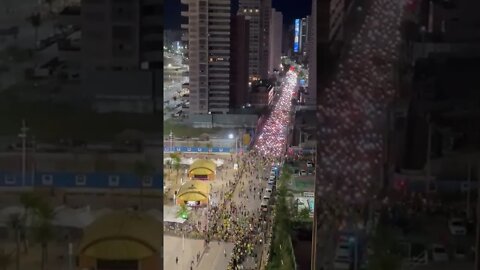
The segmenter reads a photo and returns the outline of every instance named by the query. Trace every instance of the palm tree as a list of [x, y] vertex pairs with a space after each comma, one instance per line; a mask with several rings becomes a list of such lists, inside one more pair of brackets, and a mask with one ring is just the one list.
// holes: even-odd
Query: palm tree
[[20, 216], [20, 214], [16, 213], [9, 215], [9, 221], [8, 219], [9, 226], [13, 231], [15, 235], [16, 246], [15, 259], [15, 269], [18, 270], [20, 269], [20, 242], [20, 233], [22, 224], [22, 220]]
[[134, 172], [137, 177], [140, 184], [140, 210], [142, 210], [144, 205], [143, 206], [144, 188], [144, 184], [143, 182], [145, 178], [152, 175], [155, 171], [155, 169], [153, 165], [150, 161], [145, 161], [137, 160], [134, 165]]
[[40, 13], [36, 12], [37, 13], [32, 13], [27, 19], [27, 21], [31, 24], [35, 31], [34, 42], [35, 40], [34, 48], [37, 48], [38, 36], [38, 29], [41, 25], [42, 23], [42, 19]]
[[174, 160], [173, 165], [174, 170], [175, 168], [176, 174], [176, 181], [178, 181], [179, 173], [181, 166], [181, 161], [180, 157], [176, 157]]
[[31, 210], [37, 208], [40, 202], [40, 198], [35, 194], [30, 192], [25, 192], [27, 193], [22, 193], [20, 196], [20, 202], [24, 208], [23, 216], [22, 217], [22, 222], [20, 231], [20, 235], [23, 241], [24, 247], [24, 253], [28, 253], [27, 231], [27, 228], [29, 224], [27, 224], [28, 219], [29, 219]]
[[302, 208], [299, 212], [297, 216], [298, 219], [302, 221], [309, 220], [310, 218], [310, 210], [307, 208]]
[[35, 239], [41, 246], [41, 269], [44, 270], [46, 269], [46, 264], [48, 260], [48, 244], [54, 237], [54, 230], [52, 225], [52, 221], [55, 215], [55, 213], [53, 209], [48, 202], [42, 201], [37, 207], [35, 212], [37, 217], [36, 224], [34, 228], [34, 233]]
[[171, 160], [172, 158], [173, 169], [175, 169], [177, 173], [176, 178], [176, 182], [175, 180], [176, 185], [178, 183], [179, 171], [181, 167], [181, 158], [179, 153], [172, 153], [171, 155], [170, 153]]

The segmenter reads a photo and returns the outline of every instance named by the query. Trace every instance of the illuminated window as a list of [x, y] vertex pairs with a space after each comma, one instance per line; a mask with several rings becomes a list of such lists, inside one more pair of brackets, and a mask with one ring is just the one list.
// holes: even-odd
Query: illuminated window
[[260, 11], [258, 9], [254, 10], [258, 13]]
[[253, 11], [253, 9], [250, 9], [251, 14]]
[[245, 14], [247, 11], [247, 9], [244, 9]]

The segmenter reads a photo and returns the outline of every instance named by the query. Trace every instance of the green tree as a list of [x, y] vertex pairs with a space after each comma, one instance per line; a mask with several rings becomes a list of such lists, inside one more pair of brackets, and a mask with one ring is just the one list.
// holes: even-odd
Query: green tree
[[9, 227], [13, 230], [15, 237], [16, 248], [15, 255], [15, 269], [18, 270], [20, 269], [20, 248], [21, 244], [20, 235], [21, 231], [22, 221], [20, 214], [16, 213], [12, 214], [10, 214], [8, 221]]
[[310, 210], [307, 208], [302, 208], [298, 213], [297, 218], [302, 221], [309, 220], [310, 220]]
[[32, 13], [27, 19], [27, 20], [31, 25], [34, 29], [35, 33], [34, 34], [34, 39], [35, 45], [34, 43], [34, 48], [37, 48], [38, 38], [38, 29], [42, 24], [42, 18], [40, 13], [36, 12], [34, 13]]
[[181, 158], [180, 153], [171, 153], [170, 156], [172, 160], [173, 168], [174, 169], [176, 170], [176, 178], [175, 183], [178, 184], [179, 170], [180, 172], [181, 164]]
[[211, 149], [213, 146], [214, 145], [210, 142], [209, 141], [206, 145], [208, 149]]
[[291, 234], [292, 222], [290, 218], [292, 215], [292, 209], [288, 206], [292, 204], [287, 202], [288, 198], [292, 196], [292, 194], [287, 188], [286, 183], [291, 179], [291, 169], [286, 165], [282, 168], [282, 172], [280, 176], [277, 192], [277, 199], [275, 212], [274, 229], [274, 236], [271, 248], [271, 259], [268, 264], [268, 269], [295, 269], [295, 259], [293, 256], [293, 248], [291, 244]]
[[144, 206], [144, 179], [147, 177], [151, 177], [155, 171], [155, 169], [153, 165], [150, 161], [142, 160], [137, 160], [134, 165], [134, 172], [139, 182], [140, 188], [140, 210], [143, 210]]
[[53, 226], [52, 221], [55, 216], [55, 212], [49, 203], [45, 201], [41, 201], [35, 210], [36, 216], [36, 223], [33, 229], [35, 240], [40, 244], [41, 248], [41, 269], [45, 270], [48, 259], [48, 244], [54, 239], [55, 235]]
[[28, 254], [28, 248], [27, 233], [28, 235], [27, 229], [30, 224], [27, 224], [28, 220], [32, 218], [32, 211], [37, 208], [40, 203], [40, 197], [37, 195], [31, 192], [25, 192], [27, 193], [22, 193], [20, 196], [20, 202], [22, 205], [24, 209], [22, 220], [21, 232], [24, 248], [24, 253]]

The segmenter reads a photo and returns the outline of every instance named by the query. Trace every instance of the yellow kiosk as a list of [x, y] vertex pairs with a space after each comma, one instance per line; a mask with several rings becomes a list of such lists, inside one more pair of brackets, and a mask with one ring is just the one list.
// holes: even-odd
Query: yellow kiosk
[[198, 159], [191, 164], [189, 169], [188, 172], [188, 177], [193, 180], [214, 180], [216, 172], [216, 165], [213, 161], [206, 159]]
[[203, 206], [208, 204], [209, 198], [210, 186], [208, 182], [197, 180], [189, 181], [181, 186], [177, 195], [177, 204], [182, 205], [186, 205], [194, 207], [197, 206]]

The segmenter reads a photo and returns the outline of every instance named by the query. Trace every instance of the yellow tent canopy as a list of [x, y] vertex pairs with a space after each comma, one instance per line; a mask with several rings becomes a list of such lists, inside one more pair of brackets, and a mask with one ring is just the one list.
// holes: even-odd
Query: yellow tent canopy
[[208, 175], [215, 174], [216, 169], [216, 165], [213, 161], [206, 159], [199, 159], [195, 161], [190, 165], [190, 167], [188, 173], [189, 176], [196, 175]]
[[197, 180], [193, 180], [188, 182], [181, 186], [181, 187], [178, 193], [178, 198], [183, 201], [203, 201], [208, 200], [208, 196], [210, 191], [210, 186], [207, 182]]
[[162, 224], [154, 218], [144, 214], [136, 212], [126, 212], [115, 212], [101, 217], [89, 226], [85, 230], [79, 249], [79, 254], [98, 259], [111, 260], [139, 260], [150, 257], [161, 252], [161, 244], [163, 240]]

